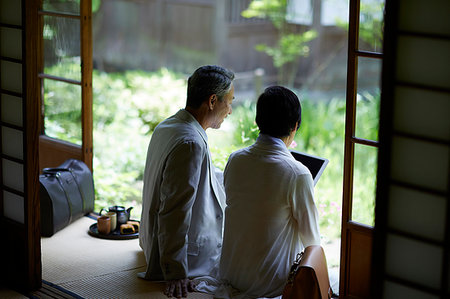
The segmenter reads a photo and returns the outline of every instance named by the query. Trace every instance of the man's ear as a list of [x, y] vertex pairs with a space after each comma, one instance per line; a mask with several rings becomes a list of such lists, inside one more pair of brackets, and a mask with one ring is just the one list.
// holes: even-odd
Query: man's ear
[[217, 101], [217, 95], [215, 94], [213, 94], [209, 96], [208, 100], [208, 104], [209, 110], [213, 110], [214, 107]]

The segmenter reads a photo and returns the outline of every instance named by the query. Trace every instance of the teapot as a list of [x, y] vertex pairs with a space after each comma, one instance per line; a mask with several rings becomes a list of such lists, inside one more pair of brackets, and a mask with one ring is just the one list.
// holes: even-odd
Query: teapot
[[103, 208], [101, 209], [99, 214], [100, 216], [103, 211], [111, 212], [115, 212], [117, 216], [117, 224], [118, 228], [121, 224], [126, 224], [130, 217], [130, 213], [132, 208], [133, 210], [133, 207], [129, 207], [127, 210], [125, 207], [121, 206], [112, 206], [107, 209]]

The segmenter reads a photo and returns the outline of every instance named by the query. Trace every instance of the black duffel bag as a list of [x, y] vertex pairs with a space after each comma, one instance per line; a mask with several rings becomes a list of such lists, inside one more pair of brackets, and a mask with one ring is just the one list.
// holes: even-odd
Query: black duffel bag
[[43, 174], [39, 176], [40, 184], [40, 200], [41, 222], [41, 235], [47, 237], [51, 236], [77, 219], [93, 211], [95, 198], [93, 177], [91, 171], [84, 162], [74, 159], [69, 159], [59, 166], [55, 168], [43, 168]]

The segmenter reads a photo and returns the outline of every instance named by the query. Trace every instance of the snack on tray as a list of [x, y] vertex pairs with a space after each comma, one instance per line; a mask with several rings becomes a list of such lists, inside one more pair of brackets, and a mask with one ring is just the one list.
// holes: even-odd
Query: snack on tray
[[135, 233], [139, 232], [140, 223], [136, 221], [127, 221], [127, 225], [128, 224], [134, 225], [133, 226], [135, 230]]
[[135, 232], [134, 226], [130, 224], [122, 224], [120, 227], [120, 233], [123, 234], [134, 234]]

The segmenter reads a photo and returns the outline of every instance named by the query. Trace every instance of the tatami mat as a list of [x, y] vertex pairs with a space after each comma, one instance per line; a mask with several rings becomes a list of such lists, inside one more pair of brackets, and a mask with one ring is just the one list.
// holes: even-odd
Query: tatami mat
[[[109, 240], [92, 237], [87, 232], [91, 224], [96, 223], [92, 218], [83, 217], [49, 238], [42, 238], [41, 242], [42, 250], [42, 257], [43, 279], [85, 298], [167, 298], [162, 292], [164, 284], [151, 282], [138, 278], [136, 273], [145, 271], [146, 265], [144, 256], [137, 239], [129, 240]], [[199, 293], [191, 293], [188, 298], [208, 299], [213, 297]]]

